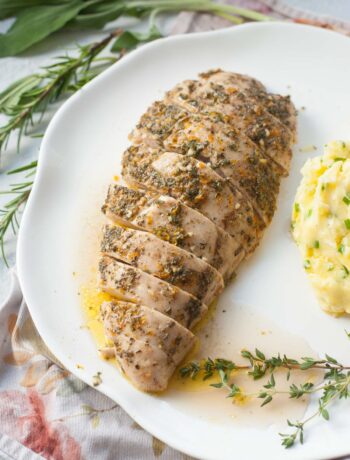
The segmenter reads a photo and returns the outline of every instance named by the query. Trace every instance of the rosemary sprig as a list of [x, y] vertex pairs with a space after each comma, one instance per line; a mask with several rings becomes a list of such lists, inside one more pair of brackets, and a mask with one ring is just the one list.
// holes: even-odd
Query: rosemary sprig
[[[75, 57], [66, 55], [58, 58], [55, 63], [44, 68], [42, 72], [23, 78], [13, 84], [0, 94], [0, 112], [8, 117], [7, 123], [0, 128], [0, 151], [6, 148], [7, 143], [12, 133], [17, 130], [17, 150], [19, 150], [22, 134], [29, 134], [29, 128], [39, 124], [49, 105], [78, 90], [108, 66], [113, 63], [124, 54], [123, 50], [116, 56], [99, 57], [100, 53], [108, 46], [110, 42], [121, 34], [122, 30], [116, 30], [98, 42], [78, 48], [78, 53]], [[11, 184], [9, 191], [0, 191], [0, 195], [14, 195], [0, 210], [0, 241], [1, 255], [8, 267], [8, 263], [5, 254], [5, 237], [9, 230], [16, 232], [19, 226], [19, 215], [31, 192], [33, 180]], [[37, 163], [36, 161], [7, 173], [14, 174], [29, 170], [32, 176], [35, 172]]]
[[[17, 151], [19, 150], [22, 136], [30, 134], [28, 129], [35, 127], [41, 120], [49, 105], [78, 90], [107, 67], [124, 55], [124, 50], [120, 50], [116, 56], [108, 56], [101, 58], [100, 53], [110, 44], [113, 39], [117, 39], [124, 32], [116, 30], [98, 42], [78, 48], [78, 53], [75, 57], [66, 55], [57, 58], [55, 63], [44, 68], [42, 72], [21, 79], [13, 84], [0, 94], [0, 112], [8, 117], [7, 123], [0, 128], [0, 152], [6, 148], [9, 139], [13, 132], [17, 130]], [[31, 192], [33, 181], [20, 182], [11, 185], [10, 190], [0, 191], [0, 195], [15, 195], [0, 210], [0, 241], [1, 255], [8, 267], [8, 263], [5, 253], [5, 237], [11, 229], [15, 234], [19, 226], [19, 216]], [[37, 162], [35, 161], [20, 168], [8, 172], [8, 174], [16, 174], [30, 169], [30, 176], [35, 173]], [[30, 137], [41, 137], [42, 135], [34, 134]]]
[[[0, 192], [1, 195], [10, 194], [15, 196], [0, 210], [0, 243], [1, 253], [6, 265], [8, 266], [4, 248], [4, 243], [5, 235], [10, 228], [15, 234], [19, 226], [19, 222], [18, 217], [21, 210], [29, 197], [31, 190], [32, 190], [33, 180], [27, 180], [22, 182], [14, 184], [11, 184], [10, 189], [7, 191]], [[37, 164], [36, 160], [22, 167], [9, 171], [8, 174], [11, 175], [27, 171], [29, 171], [25, 178], [28, 178], [34, 174], [36, 169]]]
[[[79, 47], [79, 54], [75, 57], [67, 55], [58, 57], [55, 63], [45, 67], [41, 73], [28, 76], [16, 82], [0, 94], [0, 113], [7, 115], [9, 118], [6, 124], [0, 128], [0, 151], [5, 148], [12, 132], [18, 129], [17, 144], [18, 150], [22, 134], [28, 134], [28, 128], [33, 126], [41, 120], [49, 104], [54, 103], [62, 97], [75, 91], [92, 79], [106, 67], [118, 59], [114, 57], [96, 58], [121, 31], [119, 30], [110, 34], [101, 41], [85, 46]], [[40, 116], [35, 119], [35, 114], [39, 112]]]
[[[290, 448], [297, 442], [303, 443], [305, 425], [318, 416], [329, 421], [329, 413], [326, 407], [336, 400], [348, 398], [350, 394], [350, 366], [345, 366], [329, 355], [325, 355], [325, 359], [314, 359], [310, 357], [303, 357], [299, 360], [289, 358], [285, 355], [266, 358], [264, 353], [257, 349], [253, 353], [245, 349], [241, 353], [242, 357], [250, 362], [249, 364], [237, 365], [232, 361], [224, 359], [207, 359], [199, 362], [193, 361], [180, 369], [180, 377], [195, 379], [199, 377], [203, 380], [213, 377], [218, 376], [220, 381], [209, 385], [215, 388], [225, 389], [228, 393], [227, 398], [234, 399], [238, 397], [254, 397], [262, 400], [261, 407], [270, 403], [276, 395], [286, 395], [293, 399], [299, 399], [304, 395], [320, 394], [318, 401], [318, 409], [306, 419], [294, 422], [287, 420], [288, 426], [295, 429], [290, 433], [280, 433], [282, 445], [286, 448]], [[298, 385], [291, 383], [288, 390], [277, 389], [274, 374], [276, 369], [286, 369], [288, 381], [293, 370], [305, 371], [309, 369], [319, 369], [324, 371], [324, 383], [316, 385], [308, 381]], [[246, 371], [248, 376], [256, 380], [269, 374], [269, 381], [256, 393], [244, 393], [232, 380], [231, 374], [233, 370]]]

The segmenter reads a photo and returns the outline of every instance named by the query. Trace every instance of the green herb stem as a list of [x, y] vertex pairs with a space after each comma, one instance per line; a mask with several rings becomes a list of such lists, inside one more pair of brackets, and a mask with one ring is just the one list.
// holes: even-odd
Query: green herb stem
[[[304, 443], [304, 428], [307, 423], [319, 415], [328, 421], [329, 414], [326, 408], [330, 403], [337, 399], [348, 398], [350, 394], [350, 366], [343, 365], [329, 355], [325, 355], [325, 359], [314, 359], [310, 357], [303, 357], [298, 360], [279, 355], [268, 359], [264, 353], [257, 349], [254, 353], [244, 349], [241, 353], [242, 357], [249, 361], [249, 365], [236, 365], [233, 361], [222, 359], [214, 359], [209, 358], [200, 362], [192, 361], [180, 369], [180, 375], [184, 378], [196, 379], [199, 375], [203, 380], [218, 376], [220, 381], [209, 385], [215, 388], [224, 388], [228, 393], [227, 397], [233, 399], [239, 396], [251, 398], [258, 398], [262, 400], [261, 406], [268, 405], [276, 395], [287, 395], [292, 399], [298, 399], [306, 395], [321, 394], [318, 401], [319, 406], [317, 411], [304, 420], [295, 422], [287, 421], [289, 427], [295, 428], [293, 433], [280, 433], [282, 440], [282, 445], [287, 448], [292, 447], [297, 441]], [[309, 381], [299, 385], [291, 383], [288, 390], [283, 390], [276, 387], [274, 372], [278, 369], [284, 369], [288, 371], [286, 380], [289, 380], [291, 372], [296, 370], [303, 371], [310, 369], [319, 369], [324, 371], [324, 382], [316, 386]], [[233, 382], [231, 374], [236, 370], [246, 370], [248, 376], [257, 380], [269, 374], [269, 381], [257, 392], [245, 393]]]
[[[65, 94], [72, 91], [72, 84], [76, 86], [80, 78], [83, 78], [85, 84], [89, 79], [90, 75], [89, 73], [91, 64], [99, 53], [122, 31], [118, 30], [110, 34], [102, 40], [89, 46], [81, 47], [79, 56], [75, 58], [67, 56], [60, 57], [57, 63], [46, 67], [42, 73], [32, 76], [29, 81], [20, 81], [18, 86], [15, 86], [10, 94], [6, 91], [0, 95], [0, 112], [10, 116], [9, 122], [0, 128], [0, 151], [5, 148], [11, 134], [14, 130], [19, 129], [17, 145], [18, 151], [22, 134], [26, 132], [29, 126], [32, 126], [41, 119], [35, 121], [34, 118], [35, 113], [39, 112], [43, 115], [48, 105], [56, 101]], [[13, 105], [9, 104], [10, 97], [14, 97], [16, 90], [18, 95], [15, 99]], [[112, 62], [110, 57], [104, 62]], [[28, 84], [33, 81], [34, 87]]]
[[128, 8], [162, 9], [164, 11], [169, 11], [173, 10], [178, 11], [191, 11], [213, 13], [211, 14], [225, 13], [228, 15], [238, 15], [244, 18], [251, 19], [257, 21], [265, 21], [272, 20], [273, 18], [262, 14], [255, 11], [230, 5], [219, 4], [215, 2], [207, 0], [191, 0], [187, 1], [167, 0], [149, 1], [145, 0], [141, 1], [136, 0], [128, 2]]
[[0, 193], [12, 194], [17, 195], [4, 206], [0, 211], [0, 241], [1, 253], [6, 265], [8, 265], [4, 249], [5, 236], [10, 228], [15, 234], [19, 226], [18, 215], [22, 207], [28, 199], [31, 192], [33, 182], [27, 182], [20, 184], [15, 184], [10, 191]]

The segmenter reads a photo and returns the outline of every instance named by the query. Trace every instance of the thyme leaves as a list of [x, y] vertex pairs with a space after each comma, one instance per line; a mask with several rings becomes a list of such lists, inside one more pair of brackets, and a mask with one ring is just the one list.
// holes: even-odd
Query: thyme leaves
[[[303, 420], [292, 421], [287, 420], [288, 428], [294, 428], [287, 433], [280, 433], [282, 447], [289, 448], [298, 442], [304, 443], [305, 426], [316, 417], [320, 417], [327, 421], [331, 418], [327, 407], [335, 401], [350, 398], [350, 366], [345, 366], [326, 353], [324, 359], [315, 359], [311, 357], [303, 357], [298, 360], [280, 354], [269, 358], [261, 351], [257, 349], [253, 352], [247, 350], [242, 350], [241, 355], [248, 363], [239, 365], [230, 360], [219, 358], [214, 359], [208, 358], [201, 361], [191, 361], [179, 370], [181, 378], [202, 379], [203, 381], [216, 376], [219, 381], [209, 384], [212, 388], [223, 389], [227, 392], [226, 397], [233, 400], [236, 398], [249, 397], [261, 399], [261, 407], [267, 405], [278, 395], [287, 396], [291, 399], [299, 399], [307, 395], [318, 395], [318, 405], [317, 410]], [[278, 369], [286, 369], [288, 381], [294, 370], [305, 371], [311, 369], [319, 369], [323, 374], [323, 381], [317, 384], [307, 381], [298, 385], [291, 382], [287, 391], [277, 388], [274, 372]], [[269, 376], [267, 383], [254, 393], [244, 393], [242, 389], [233, 382], [232, 371], [244, 371], [251, 379], [258, 380], [265, 376]]]

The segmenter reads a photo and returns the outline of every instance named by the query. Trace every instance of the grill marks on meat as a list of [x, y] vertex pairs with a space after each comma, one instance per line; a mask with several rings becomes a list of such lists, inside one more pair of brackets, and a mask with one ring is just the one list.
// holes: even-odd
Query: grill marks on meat
[[132, 188], [111, 184], [102, 210], [113, 225], [106, 225], [103, 234], [99, 267], [99, 287], [114, 296], [117, 300], [102, 304], [101, 314], [107, 338], [113, 342], [115, 354], [122, 369], [134, 385], [144, 391], [160, 391], [164, 389], [176, 367], [193, 346], [194, 337], [190, 330], [206, 313], [208, 304], [219, 294], [241, 261], [253, 251], [274, 214], [281, 177], [288, 174], [291, 157], [291, 149], [296, 136], [296, 112], [289, 97], [268, 93], [262, 83], [248, 76], [219, 70], [201, 73], [198, 80], [187, 80], [177, 85], [165, 95], [164, 100], [154, 102], [143, 115], [129, 137], [132, 143], [123, 156], [123, 177]]
[[245, 253], [242, 245], [223, 230], [200, 213], [169, 196], [129, 189], [129, 188], [114, 184], [110, 186], [105, 203], [102, 210], [111, 221], [121, 225], [132, 227], [153, 233], [158, 237], [187, 251], [202, 259], [215, 268], [221, 273], [225, 280], [229, 280], [237, 267], [244, 257]]

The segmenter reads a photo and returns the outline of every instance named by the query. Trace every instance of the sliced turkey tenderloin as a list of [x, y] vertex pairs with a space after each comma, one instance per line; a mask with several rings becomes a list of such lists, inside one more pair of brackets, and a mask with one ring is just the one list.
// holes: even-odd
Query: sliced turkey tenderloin
[[267, 111], [264, 106], [253, 98], [244, 93], [234, 90], [230, 91], [218, 82], [208, 82], [204, 84], [200, 81], [185, 81], [166, 94], [165, 103], [180, 105], [186, 110], [198, 113], [206, 114], [214, 120], [219, 120], [229, 124], [241, 131], [260, 147], [268, 157], [279, 166], [282, 174], [287, 175], [289, 170], [291, 157], [291, 147], [294, 141], [294, 135], [290, 129]]
[[116, 258], [170, 283], [188, 292], [209, 305], [213, 300], [222, 290], [224, 286], [223, 279], [217, 270], [202, 260], [179, 248], [158, 238], [152, 234], [132, 229], [127, 229], [117, 226], [105, 225], [101, 246], [101, 250], [102, 254]]
[[207, 311], [207, 306], [187, 292], [139, 269], [107, 256], [102, 256], [99, 263], [99, 287], [119, 299], [144, 305], [154, 309], [172, 318], [184, 326], [190, 329], [204, 316]]
[[212, 222], [208, 218], [171, 197], [128, 188], [114, 183], [109, 188], [106, 200], [102, 210], [111, 221], [124, 225], [151, 232], [160, 238], [181, 248], [201, 258], [220, 272], [225, 280], [229, 280], [245, 254], [243, 247], [226, 232]]
[[123, 177], [131, 185], [145, 188], [167, 194], [177, 199], [188, 206], [199, 211], [232, 236], [248, 253], [256, 246], [262, 225], [250, 202], [243, 197], [240, 191], [229, 186], [226, 179], [222, 178], [212, 169], [202, 162], [173, 152], [165, 152], [160, 149], [152, 149], [141, 146], [132, 146], [124, 153], [123, 162]]
[[132, 381], [135, 386], [144, 391], [161, 391], [165, 389], [170, 377], [177, 366], [191, 349], [195, 342], [195, 337], [191, 332], [172, 319], [153, 309], [137, 304], [119, 301], [114, 301], [101, 304], [101, 315], [107, 337], [115, 344], [116, 357], [123, 370]]

